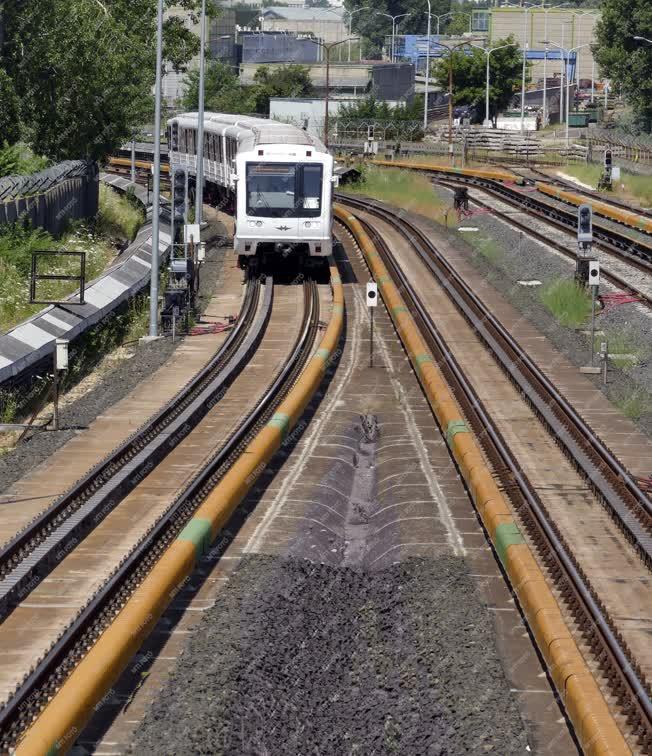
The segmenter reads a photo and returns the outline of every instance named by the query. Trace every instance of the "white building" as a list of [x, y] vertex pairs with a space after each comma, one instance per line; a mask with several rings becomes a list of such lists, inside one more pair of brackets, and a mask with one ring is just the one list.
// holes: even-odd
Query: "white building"
[[327, 43], [345, 40], [348, 36], [348, 30], [344, 19], [345, 13], [343, 8], [313, 8], [272, 6], [264, 9], [261, 14], [263, 31], [293, 32], [299, 34], [311, 34]]

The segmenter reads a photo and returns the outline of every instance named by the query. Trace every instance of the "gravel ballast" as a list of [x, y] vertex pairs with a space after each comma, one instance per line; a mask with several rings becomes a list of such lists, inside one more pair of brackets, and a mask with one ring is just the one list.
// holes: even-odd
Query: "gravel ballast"
[[494, 647], [492, 618], [479, 599], [464, 560], [454, 557], [412, 558], [382, 570], [362, 571], [350, 567], [319, 564], [303, 559], [247, 555], [194, 632], [173, 673], [136, 732], [131, 751], [135, 754], [460, 754], [470, 753], [523, 754], [527, 749], [526, 731]]
[[[9, 486], [43, 462], [107, 409], [125, 397], [143, 380], [149, 377], [167, 361], [182, 341], [178, 339], [173, 343], [170, 337], [153, 342], [133, 344], [125, 348], [132, 352], [128, 359], [121, 359], [116, 365], [102, 374], [94, 387], [74, 401], [62, 404], [60, 411], [60, 431], [34, 433], [17, 447], [0, 456], [0, 491], [6, 491]], [[220, 222], [211, 225], [206, 237], [207, 241], [206, 263], [202, 269], [199, 293], [199, 307], [203, 310], [211, 298], [221, 274], [225, 248], [215, 243], [226, 233]], [[101, 363], [96, 370], [101, 374], [102, 368]]]

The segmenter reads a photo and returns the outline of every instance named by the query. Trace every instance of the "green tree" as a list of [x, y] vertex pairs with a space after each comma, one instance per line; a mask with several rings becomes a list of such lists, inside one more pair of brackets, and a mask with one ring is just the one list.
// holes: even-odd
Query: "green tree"
[[13, 144], [19, 140], [20, 136], [19, 100], [16, 94], [13, 81], [4, 69], [0, 67], [0, 147], [4, 144]]
[[[253, 87], [243, 87], [231, 67], [217, 61], [209, 61], [206, 67], [205, 74], [205, 108], [209, 111], [228, 113], [246, 114], [254, 112], [256, 103]], [[199, 94], [199, 70], [191, 70], [186, 77], [187, 90], [183, 100], [183, 107], [190, 111], [198, 110]]]
[[[370, 59], [379, 57], [386, 38], [391, 36], [392, 28], [392, 20], [380, 14], [384, 13], [394, 16], [409, 12], [409, 16], [398, 19], [397, 34], [425, 34], [427, 29], [427, 4], [422, 0], [380, 0], [372, 5], [375, 12], [355, 12], [352, 17], [352, 30], [355, 36], [360, 36], [363, 40], [363, 54]], [[431, 10], [432, 14], [440, 15], [448, 13], [451, 8], [451, 0], [431, 0]], [[345, 0], [346, 9], [352, 11], [369, 6], [369, 2], [365, 0]], [[445, 27], [446, 20], [442, 18], [440, 26], [442, 33]], [[433, 18], [432, 23], [432, 33], [435, 34], [436, 22]]]
[[347, 121], [347, 120], [369, 122], [377, 121], [382, 122], [386, 132], [390, 134], [390, 138], [396, 138], [414, 140], [422, 138], [423, 133], [420, 127], [415, 124], [421, 124], [423, 113], [423, 96], [415, 97], [411, 104], [391, 106], [385, 101], [378, 99], [371, 94], [351, 105], [341, 107], [338, 113], [338, 120]]
[[[458, 104], [475, 106], [478, 120], [484, 118], [486, 93], [486, 56], [481, 50], [467, 47], [465, 51], [457, 50], [452, 53], [453, 91], [453, 103]], [[490, 62], [490, 114], [492, 118], [507, 107], [515, 92], [520, 88], [522, 73], [522, 57], [520, 48], [514, 42], [511, 36], [503, 40], [496, 40], [492, 47], [498, 47], [502, 45], [513, 45], [491, 53]], [[437, 83], [445, 92], [449, 90], [449, 55], [445, 54], [434, 64], [434, 76]]]
[[635, 35], [652, 39], [652, 3], [648, 0], [603, 0], [601, 8], [602, 14], [596, 28], [596, 42], [593, 48], [593, 53], [603, 75], [620, 87], [646, 131], [652, 130], [652, 45], [632, 39]]
[[[20, 114], [24, 129], [23, 136], [37, 154], [43, 154], [53, 159], [77, 158], [100, 159], [111, 153], [143, 123], [150, 121], [153, 108], [151, 89], [154, 81], [156, 4], [153, 0], [31, 0], [3, 5], [4, 33], [2, 59], [20, 102]], [[198, 49], [195, 35], [172, 18], [165, 24], [165, 57], [179, 69]], [[189, 11], [196, 10], [199, 0], [175, 0], [174, 5]]]
[[254, 92], [256, 103], [255, 109], [259, 114], [269, 114], [269, 101], [271, 97], [314, 97], [314, 88], [311, 81], [308, 68], [300, 65], [290, 64], [271, 69], [268, 65], [258, 67], [254, 76]]

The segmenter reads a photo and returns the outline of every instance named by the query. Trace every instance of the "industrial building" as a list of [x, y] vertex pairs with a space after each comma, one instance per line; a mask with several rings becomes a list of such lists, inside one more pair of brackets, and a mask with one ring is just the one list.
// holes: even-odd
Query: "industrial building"
[[490, 44], [512, 35], [522, 48], [524, 44], [528, 50], [528, 58], [531, 62], [531, 76], [534, 83], [543, 78], [544, 72], [545, 39], [549, 41], [550, 60], [554, 55], [559, 60], [559, 47], [568, 51], [577, 49], [577, 71], [580, 79], [589, 80], [594, 72], [591, 44], [595, 43], [595, 26], [600, 17], [600, 10], [586, 8], [576, 9], [528, 7], [498, 7], [490, 9], [472, 11], [472, 28], [474, 33], [486, 34]]
[[[379, 99], [402, 104], [411, 102], [414, 96], [414, 65], [407, 63], [395, 63], [373, 61], [364, 63], [331, 63], [329, 80], [331, 93], [340, 97], [359, 98], [372, 93]], [[322, 62], [307, 65], [311, 80], [318, 94], [322, 94], [326, 88], [326, 64]], [[240, 67], [240, 80], [243, 85], [254, 84], [254, 77], [260, 62], [244, 63]], [[270, 64], [270, 70], [284, 64]]]
[[288, 32], [298, 34], [309, 34], [327, 43], [345, 40], [348, 36], [348, 30], [344, 20], [344, 10], [340, 8], [314, 8], [270, 6], [264, 9], [261, 15], [263, 31]]
[[316, 63], [321, 59], [321, 47], [314, 43], [311, 38], [299, 37], [295, 34], [270, 32], [258, 33], [250, 32], [248, 33], [240, 33], [239, 40], [241, 47], [241, 62], [245, 64], [293, 63], [301, 64]]
[[[234, 9], [223, 8], [217, 18], [206, 18], [206, 42], [210, 57], [235, 63], [236, 59], [235, 40], [236, 26]], [[185, 91], [185, 71], [173, 71], [166, 65], [166, 72], [162, 79], [162, 93], [164, 101], [171, 105], [179, 101]], [[200, 23], [194, 23], [188, 11], [180, 6], [172, 6], [165, 11], [165, 18], [173, 16], [183, 18], [186, 27], [200, 37]], [[197, 54], [189, 63], [187, 69], [199, 68], [199, 58]]]

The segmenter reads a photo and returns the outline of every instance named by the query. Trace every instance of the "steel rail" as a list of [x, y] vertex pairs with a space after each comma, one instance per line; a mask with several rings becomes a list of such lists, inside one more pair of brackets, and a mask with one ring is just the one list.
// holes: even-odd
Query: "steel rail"
[[[652, 742], [652, 704], [648, 686], [640, 669], [632, 660], [630, 651], [621, 640], [593, 588], [577, 563], [563, 537], [554, 524], [529, 479], [523, 472], [496, 425], [445, 341], [433, 320], [379, 232], [363, 220], [359, 219], [376, 246], [396, 283], [409, 301], [409, 308], [417, 321], [449, 383], [457, 388], [454, 393], [508, 494], [512, 495], [515, 481], [521, 498], [517, 508], [531, 535], [541, 550], [548, 567], [554, 573], [555, 566], [561, 570], [576, 596], [574, 601], [570, 601], [574, 608], [580, 607], [591, 621], [591, 632], [584, 626], [583, 633], [591, 645], [595, 654], [604, 649], [608, 656], [602, 660], [602, 669], [608, 671], [611, 688], [630, 691], [627, 699], [620, 694], [619, 701], [636, 720], [634, 729], [646, 734], [646, 743]], [[416, 249], [422, 258], [424, 251]]]
[[[469, 201], [480, 207], [489, 211], [496, 217], [516, 227], [528, 235], [561, 253], [573, 260], [577, 259], [576, 253], [563, 245], [551, 239], [541, 232], [534, 229], [526, 223], [497, 209], [475, 197], [470, 197]], [[645, 306], [652, 309], [652, 297], [638, 289], [620, 276], [602, 268], [601, 274], [614, 285], [639, 298]], [[443, 180], [436, 182], [452, 190], [455, 184]]]
[[[577, 215], [561, 207], [556, 206], [535, 197], [531, 194], [526, 195], [498, 182], [487, 179], [465, 177], [460, 175], [447, 175], [441, 178], [435, 176], [434, 181], [445, 183], [460, 183], [477, 187], [517, 208], [523, 209], [527, 212], [564, 231], [575, 233], [577, 226]], [[605, 251], [614, 255], [648, 273], [652, 273], [652, 246], [596, 223], [594, 218], [593, 233], [599, 244]]]
[[421, 250], [423, 261], [479, 336], [498, 360], [503, 369], [520, 389], [546, 425], [554, 439], [563, 446], [570, 458], [605, 504], [609, 512], [648, 566], [652, 565], [652, 502], [649, 496], [546, 376], [425, 235], [421, 230], [387, 206], [372, 200], [354, 199], [348, 196], [337, 198], [342, 202], [366, 211], [391, 222], [413, 246]]
[[[206, 497], [237, 459], [250, 440], [268, 420], [295, 383], [310, 355], [310, 349], [319, 327], [319, 299], [315, 281], [309, 280], [304, 283], [304, 311], [301, 329], [288, 359], [236, 431], [197, 474], [93, 597], [47, 653], [26, 677], [0, 712], [0, 753], [9, 752], [63, 682], [87, 649], [110, 623], [162, 554]], [[273, 287], [269, 278], [265, 294], [271, 300]]]
[[[170, 452], [174, 449], [220, 398], [239, 373], [262, 337], [265, 323], [260, 323], [257, 333], [249, 334], [259, 304], [260, 282], [256, 277], [249, 275], [242, 311], [235, 327], [213, 358], [194, 376], [184, 388], [133, 434], [96, 465], [25, 528], [0, 549], [0, 621], [5, 619], [17, 603], [24, 599], [46, 574], [94, 527]], [[249, 350], [243, 353], [240, 346], [249, 342]], [[268, 317], [271, 310], [270, 301], [266, 306]]]
[[[592, 189], [590, 189], [557, 176], [551, 175], [532, 167], [528, 169], [531, 173], [538, 174], [540, 178], [536, 180], [552, 184], [557, 184], [577, 193], [613, 206], [618, 209], [634, 212], [642, 217], [648, 218], [652, 218], [652, 212], [640, 207], [632, 208], [632, 206]], [[533, 181], [529, 177], [517, 170], [512, 169], [513, 173], [523, 178], [527, 181]]]

